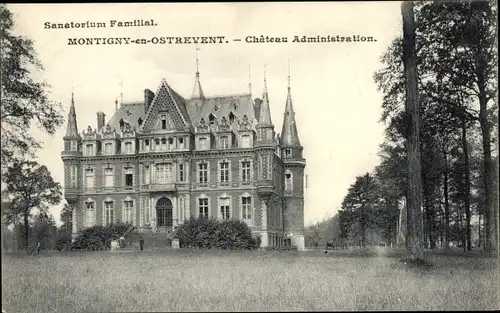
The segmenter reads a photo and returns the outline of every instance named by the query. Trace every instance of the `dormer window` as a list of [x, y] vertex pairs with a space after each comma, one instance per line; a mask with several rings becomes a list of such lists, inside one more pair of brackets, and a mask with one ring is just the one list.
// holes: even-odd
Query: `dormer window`
[[202, 150], [204, 150], [208, 149], [208, 141], [206, 137], [203, 137], [199, 138], [199, 148]]
[[173, 138], [168, 138], [168, 141], [169, 149], [174, 149], [174, 142]]
[[93, 156], [94, 154], [94, 145], [92, 144], [87, 144], [86, 147], [86, 151], [85, 151], [87, 156]]
[[132, 142], [126, 142], [125, 145], [125, 153], [129, 154], [133, 153], [133, 151]]
[[166, 116], [164, 115], [162, 115], [161, 120], [161, 127], [163, 130], [167, 129], [167, 123]]
[[221, 136], [220, 139], [220, 148], [223, 149], [228, 149], [229, 147], [229, 137], [227, 136]]
[[138, 125], [141, 126], [143, 122], [143, 120], [140, 116], [138, 120]]
[[150, 139], [146, 139], [145, 141], [145, 145], [148, 146], [149, 146], [150, 141], [148, 140]]
[[251, 144], [250, 137], [248, 134], [245, 134], [241, 136], [241, 147], [244, 148], [250, 148]]
[[214, 124], [215, 123], [215, 119], [216, 119], [215, 115], [211, 113], [209, 116], [209, 122], [210, 124]]
[[234, 103], [233, 106], [234, 110], [237, 110], [238, 107], [237, 103]]
[[230, 112], [228, 116], [229, 118], [230, 123], [233, 123], [235, 118], [235, 116], [233, 112]]

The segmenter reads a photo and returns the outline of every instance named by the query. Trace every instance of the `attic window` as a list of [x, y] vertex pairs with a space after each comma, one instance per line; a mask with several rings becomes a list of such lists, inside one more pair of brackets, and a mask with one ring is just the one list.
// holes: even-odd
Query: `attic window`
[[123, 119], [120, 119], [119, 124], [121, 129], [122, 128], [124, 127], [124, 123]]
[[235, 117], [236, 116], [232, 113], [234, 112], [230, 112], [228, 116], [229, 117], [229, 121], [232, 123], [234, 121]]
[[236, 103], [235, 104], [234, 102], [233, 107], [235, 110], [238, 108], [238, 104]]
[[144, 120], [140, 117], [138, 120], [139, 127], [141, 124], [142, 126], [143, 121]]
[[214, 111], [218, 111], [219, 110], [219, 106], [216, 104], [214, 107]]
[[216, 118], [214, 114], [211, 113], [209, 116], [209, 120], [210, 124], [214, 124], [215, 120], [215, 118]]
[[126, 112], [127, 117], [128, 115], [129, 117], [132, 113], [128, 110]]

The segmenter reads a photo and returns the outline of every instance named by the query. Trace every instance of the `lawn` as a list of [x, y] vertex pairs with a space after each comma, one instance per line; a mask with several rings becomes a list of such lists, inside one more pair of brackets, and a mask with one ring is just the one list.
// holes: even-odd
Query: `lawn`
[[181, 249], [163, 251], [43, 253], [36, 257], [13, 255], [2, 255], [2, 307], [8, 313], [34, 312], [159, 311], [271, 311], [344, 310], [476, 310], [499, 308], [497, 259], [492, 258], [434, 255], [429, 257], [434, 266], [429, 269], [413, 268], [400, 262], [398, 257], [330, 252], [326, 255], [324, 251], [296, 252], [263, 251], [241, 252], [191, 251]]

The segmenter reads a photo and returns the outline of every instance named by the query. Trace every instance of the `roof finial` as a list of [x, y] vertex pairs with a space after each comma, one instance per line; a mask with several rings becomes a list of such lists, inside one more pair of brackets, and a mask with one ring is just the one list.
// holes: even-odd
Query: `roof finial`
[[121, 106], [123, 103], [123, 78], [124, 77], [120, 76], [120, 102]]
[[118, 110], [118, 98], [115, 98], [115, 112], [119, 111]]
[[249, 93], [252, 94], [252, 90], [251, 77], [251, 65], [249, 65], [249, 85], [248, 83], [249, 89]]
[[264, 64], [264, 92], [268, 93], [267, 92], [267, 64]]
[[74, 88], [72, 85], [71, 100], [71, 105], [74, 106]]
[[196, 44], [196, 76], [199, 77], [199, 64], [198, 51], [200, 51], [200, 47], [199, 49], [198, 44]]
[[289, 53], [288, 66], [288, 89], [292, 88], [291, 87], [291, 59], [290, 61], [291, 57]]

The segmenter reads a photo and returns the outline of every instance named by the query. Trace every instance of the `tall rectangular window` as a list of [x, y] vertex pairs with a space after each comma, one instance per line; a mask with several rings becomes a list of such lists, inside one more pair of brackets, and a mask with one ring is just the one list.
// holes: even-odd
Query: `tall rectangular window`
[[85, 149], [86, 155], [87, 156], [93, 156], [94, 154], [94, 145], [92, 144], [87, 144], [86, 147], [86, 151]]
[[202, 218], [208, 218], [209, 214], [208, 209], [208, 198], [200, 198], [198, 202], [199, 213], [199, 217]]
[[229, 182], [229, 163], [227, 162], [221, 162], [220, 165], [220, 181], [221, 183], [225, 183]]
[[185, 180], [184, 165], [185, 164], [179, 164], [179, 181], [183, 182]]
[[77, 187], [77, 166], [75, 165], [71, 165], [69, 169], [70, 169], [70, 186], [73, 187]]
[[125, 145], [125, 152], [128, 154], [134, 153], [133, 152], [132, 142], [126, 142]]
[[85, 202], [85, 228], [89, 228], [94, 226], [95, 225], [96, 215], [95, 206], [95, 202], [94, 202], [88, 201], [90, 202]]
[[251, 219], [251, 215], [252, 211], [251, 207], [252, 203], [251, 197], [243, 197], [241, 198], [242, 202], [242, 218], [247, 220]]
[[105, 155], [110, 155], [114, 154], [112, 148], [113, 148], [113, 144], [111, 143], [106, 143], [105, 146]]
[[134, 182], [133, 175], [133, 169], [131, 168], [125, 168], [125, 184], [126, 188], [130, 188], [129, 189], [133, 186]]
[[134, 202], [132, 201], [124, 201], [123, 221], [125, 223], [133, 223], [132, 218], [132, 211], [134, 206]]
[[113, 223], [114, 221], [114, 203], [111, 201], [106, 201], [105, 203], [104, 201], [105, 225], [109, 225]]
[[85, 187], [88, 188], [94, 188], [94, 169], [85, 169]]
[[149, 165], [145, 165], [144, 168], [144, 184], [150, 184], [150, 169]]
[[113, 168], [105, 168], [104, 171], [104, 186], [107, 187], [113, 187], [114, 185], [114, 177]]
[[250, 136], [245, 134], [241, 136], [242, 143], [241, 144], [242, 148], [250, 148], [251, 146]]
[[208, 141], [206, 137], [201, 137], [203, 138], [199, 138], [199, 144], [200, 150], [204, 150], [208, 149]]
[[173, 182], [173, 168], [172, 164], [168, 163], [164, 163], [160, 164], [156, 164], [156, 183], [160, 184], [164, 184]]
[[150, 141], [149, 139], [145, 139], [144, 142], [144, 149], [145, 151], [149, 151], [151, 146], [150, 145]]
[[181, 137], [182, 138], [178, 138], [179, 148], [180, 149], [184, 149], [185, 147], [185, 139]]
[[168, 149], [171, 150], [175, 149], [174, 139], [172, 138], [168, 138]]
[[292, 182], [292, 174], [290, 173], [286, 173], [285, 176], [285, 191], [287, 192], [291, 192], [293, 187]]
[[198, 164], [199, 185], [200, 184], [208, 184], [208, 164], [206, 163], [200, 163], [202, 164]]
[[167, 122], [166, 115], [162, 115], [161, 118], [161, 129], [165, 130], [166, 128], [167, 130]]
[[73, 151], [78, 151], [78, 142], [74, 140], [71, 140], [70, 143], [70, 150]]
[[223, 149], [228, 149], [229, 147], [229, 137], [227, 136], [221, 136], [220, 139], [220, 148]]
[[251, 162], [249, 161], [243, 161], [241, 162], [242, 180], [243, 182], [247, 182], [251, 181]]
[[220, 201], [220, 215], [222, 219], [230, 219], [230, 199], [228, 198], [222, 198], [218, 201]]

